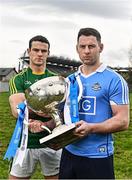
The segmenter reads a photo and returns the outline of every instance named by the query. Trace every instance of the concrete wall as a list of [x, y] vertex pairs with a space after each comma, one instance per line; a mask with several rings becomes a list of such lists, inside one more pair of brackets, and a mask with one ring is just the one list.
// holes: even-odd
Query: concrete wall
[[15, 74], [16, 76], [16, 72], [15, 71], [11, 71], [8, 75], [2, 78], [2, 81], [9, 81]]
[[0, 82], [0, 92], [8, 92], [9, 90], [9, 86], [8, 82]]

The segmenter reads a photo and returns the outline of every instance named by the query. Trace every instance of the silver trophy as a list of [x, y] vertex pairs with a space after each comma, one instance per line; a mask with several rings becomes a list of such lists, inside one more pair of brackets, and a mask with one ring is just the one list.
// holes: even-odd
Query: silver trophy
[[64, 124], [64, 122], [60, 115], [60, 111], [58, 107], [65, 101], [67, 90], [67, 82], [66, 82], [64, 77], [60, 76], [51, 76], [53, 77], [48, 77], [38, 81], [29, 87], [25, 92], [27, 103], [28, 108], [38, 115], [43, 117], [46, 114], [52, 116], [55, 122], [55, 127], [52, 132], [46, 127], [45, 128], [50, 134], [45, 137], [40, 139], [40, 143], [46, 145], [51, 148], [57, 150], [72, 142], [78, 138], [74, 135], [73, 131], [75, 128], [75, 124], [68, 125]]

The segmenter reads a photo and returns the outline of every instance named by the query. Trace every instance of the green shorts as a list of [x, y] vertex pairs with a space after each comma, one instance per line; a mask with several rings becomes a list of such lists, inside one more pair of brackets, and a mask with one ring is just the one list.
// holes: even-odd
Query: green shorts
[[28, 177], [32, 176], [33, 173], [38, 162], [40, 163], [42, 172], [44, 176], [50, 176], [57, 175], [59, 173], [59, 169], [61, 154], [62, 150], [60, 150], [56, 151], [47, 147], [48, 148], [31, 149], [27, 149], [27, 151], [23, 162], [22, 167], [18, 164], [15, 164], [15, 160], [17, 157], [19, 149], [18, 149], [11, 165], [11, 169], [10, 174], [17, 177]]

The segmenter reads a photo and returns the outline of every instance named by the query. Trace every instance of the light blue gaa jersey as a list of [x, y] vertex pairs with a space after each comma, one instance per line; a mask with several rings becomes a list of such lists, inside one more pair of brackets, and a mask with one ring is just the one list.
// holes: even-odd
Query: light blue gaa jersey
[[[102, 122], [112, 117], [112, 114], [111, 105], [116, 104], [118, 105], [129, 104], [129, 98], [128, 87], [126, 81], [117, 73], [111, 69], [102, 64], [95, 72], [87, 76], [84, 76], [79, 69], [78, 74], [80, 77], [83, 87], [83, 92], [82, 97], [79, 103], [79, 118], [80, 120], [84, 120], [89, 123], [97, 123]], [[114, 151], [112, 135], [110, 134], [102, 134], [97, 133], [97, 134], [93, 133], [80, 140], [79, 141], [69, 145], [65, 148], [73, 154], [92, 158], [101, 158], [109, 156], [114, 153], [112, 152]]]

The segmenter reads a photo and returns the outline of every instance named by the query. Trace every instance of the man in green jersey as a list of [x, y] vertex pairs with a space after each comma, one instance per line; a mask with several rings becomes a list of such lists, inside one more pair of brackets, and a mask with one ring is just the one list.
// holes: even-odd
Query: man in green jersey
[[[29, 113], [29, 125], [28, 142], [27, 149], [24, 160], [22, 164], [22, 168], [19, 164], [15, 164], [15, 160], [17, 157], [19, 151], [19, 147], [18, 149], [12, 163], [9, 179], [29, 179], [32, 175], [34, 171], [36, 163], [38, 162], [41, 164], [41, 168], [45, 179], [56, 179], [58, 178], [60, 159], [61, 154], [61, 150], [55, 151], [47, 147], [43, 148], [39, 142], [39, 139], [45, 136], [46, 135], [46, 131], [41, 127], [42, 125], [46, 126], [50, 129], [53, 129], [55, 126], [54, 122], [51, 117], [45, 115], [45, 117], [41, 117], [33, 118], [32, 113]], [[18, 74], [10, 80], [10, 95], [9, 100], [13, 116], [17, 118], [18, 117], [17, 106], [17, 105], [25, 100], [25, 95], [24, 93], [27, 88], [37, 81], [44, 78], [57, 75], [47, 69], [46, 66], [46, 61], [49, 54], [50, 44], [48, 40], [44, 37], [39, 35], [32, 38], [29, 42], [29, 47], [28, 51], [29, 57], [29, 67]]]

